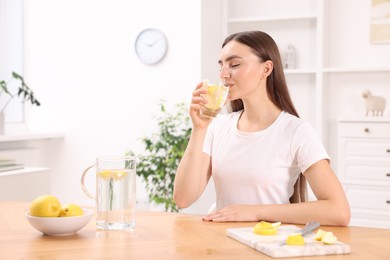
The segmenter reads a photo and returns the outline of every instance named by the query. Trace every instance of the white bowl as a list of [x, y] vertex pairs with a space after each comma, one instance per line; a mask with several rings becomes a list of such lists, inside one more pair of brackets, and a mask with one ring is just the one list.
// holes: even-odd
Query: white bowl
[[90, 220], [93, 214], [93, 211], [89, 209], [83, 208], [84, 214], [80, 216], [66, 217], [39, 217], [31, 216], [29, 212], [26, 213], [26, 216], [30, 224], [36, 229], [46, 235], [56, 236], [73, 234], [85, 226]]

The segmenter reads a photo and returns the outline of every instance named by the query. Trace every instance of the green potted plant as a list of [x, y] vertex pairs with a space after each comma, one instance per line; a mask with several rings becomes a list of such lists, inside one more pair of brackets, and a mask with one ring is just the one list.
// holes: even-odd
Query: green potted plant
[[[164, 206], [165, 211], [178, 212], [179, 210], [173, 199], [173, 187], [176, 170], [187, 146], [192, 129], [190, 125], [190, 121], [185, 103], [174, 104], [175, 111], [170, 113], [167, 109], [164, 100], [159, 103], [160, 110], [160, 114], [155, 118], [158, 125], [158, 131], [147, 137], [143, 137], [142, 141], [145, 147], [145, 151], [137, 156], [138, 160], [137, 167], [137, 175], [142, 177], [146, 185], [146, 189], [149, 197], [149, 201], [157, 205]], [[132, 151], [127, 153], [131, 155], [135, 155]]]
[[[2, 102], [3, 106], [0, 106], [0, 134], [4, 134], [5, 119], [5, 115], [4, 112], [7, 107], [10, 103], [16, 96], [21, 98], [23, 103], [29, 101], [30, 101], [32, 105], [40, 106], [40, 102], [36, 99], [33, 92], [27, 85], [23, 77], [15, 72], [12, 72], [12, 78], [7, 82], [3, 80], [0, 81], [0, 99], [4, 97], [2, 96], [7, 96], [9, 100]], [[20, 85], [18, 86], [17, 93], [11, 93], [8, 87], [8, 85], [11, 80], [15, 80], [19, 81]]]

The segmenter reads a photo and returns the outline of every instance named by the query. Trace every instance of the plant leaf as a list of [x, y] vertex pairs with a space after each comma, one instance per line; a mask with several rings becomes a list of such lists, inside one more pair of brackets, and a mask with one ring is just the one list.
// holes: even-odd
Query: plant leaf
[[156, 122], [158, 127], [158, 131], [150, 135], [152, 136], [140, 138], [145, 148], [143, 153], [136, 156], [140, 159], [137, 168], [137, 175], [142, 177], [145, 182], [150, 201], [159, 205], [163, 205], [166, 211], [178, 212], [179, 210], [173, 200], [173, 183], [176, 170], [186, 148], [192, 130], [190, 126], [190, 121], [185, 103], [180, 103], [175, 105], [175, 111], [171, 112], [167, 110], [166, 102], [162, 100], [159, 104], [159, 109], [160, 113], [156, 118]]

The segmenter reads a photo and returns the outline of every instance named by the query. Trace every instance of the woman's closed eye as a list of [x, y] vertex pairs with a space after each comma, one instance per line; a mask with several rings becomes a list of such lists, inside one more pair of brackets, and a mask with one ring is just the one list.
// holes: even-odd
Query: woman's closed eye
[[[230, 63], [229, 68], [236, 68], [240, 66], [240, 64], [236, 63], [238, 64], [231, 64]], [[223, 65], [222, 67], [221, 65], [219, 70], [221, 71], [223, 67]]]
[[224, 64], [221, 62], [219, 62], [219, 66], [220, 66], [219, 70], [222, 71], [223, 68], [226, 67], [230, 68], [231, 69], [239, 67], [242, 64], [240, 63], [235, 63], [231, 62], [231, 63]]

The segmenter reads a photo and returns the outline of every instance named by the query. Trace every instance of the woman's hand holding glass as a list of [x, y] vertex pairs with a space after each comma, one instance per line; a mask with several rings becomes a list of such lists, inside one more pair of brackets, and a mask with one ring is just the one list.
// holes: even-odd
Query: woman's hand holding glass
[[192, 93], [192, 98], [190, 108], [190, 116], [194, 127], [197, 128], [205, 128], [209, 125], [212, 120], [211, 118], [206, 118], [201, 116], [200, 112], [202, 105], [206, 104], [207, 100], [203, 97], [206, 93], [207, 95], [207, 91], [203, 86], [204, 82], [200, 82]]
[[207, 93], [200, 95], [206, 99], [207, 103], [202, 105], [201, 108], [200, 113], [202, 117], [215, 118], [220, 112], [225, 104], [228, 95], [229, 89], [229, 87], [225, 86], [222, 82], [222, 80], [219, 84], [209, 83], [208, 79], [203, 81], [203, 88], [207, 89]]
[[198, 84], [196, 88], [193, 92], [192, 100], [190, 110], [190, 114], [194, 127], [201, 127], [199, 128], [207, 127], [213, 118], [215, 118], [225, 104], [227, 99], [229, 88], [225, 86], [220, 83], [219, 85], [215, 84], [209, 84], [208, 80], [204, 80], [203, 82]]

